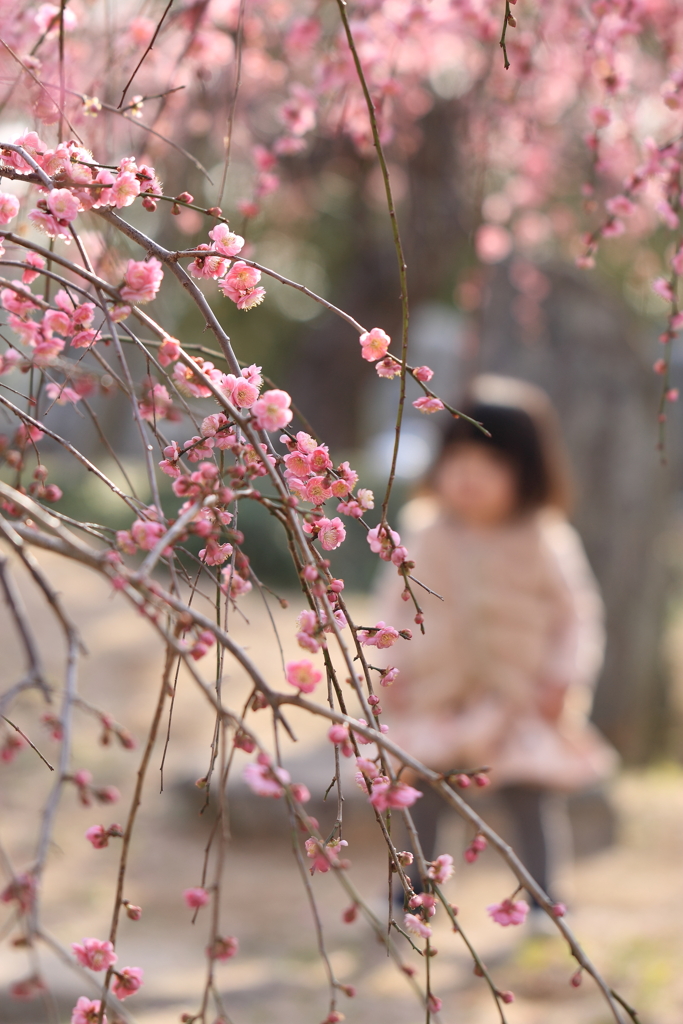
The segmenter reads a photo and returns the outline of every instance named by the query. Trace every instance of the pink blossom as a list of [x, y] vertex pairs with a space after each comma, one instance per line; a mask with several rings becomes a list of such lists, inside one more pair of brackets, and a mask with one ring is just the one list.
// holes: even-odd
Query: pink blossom
[[666, 200], [663, 200], [656, 204], [656, 209], [663, 221], [670, 230], [676, 230], [679, 224], [679, 219], [677, 214]]
[[611, 112], [607, 108], [600, 106], [592, 106], [589, 110], [589, 116], [595, 128], [602, 128], [608, 126], [611, 121]]
[[93, 938], [84, 938], [81, 944], [72, 942], [71, 947], [80, 964], [97, 972], [105, 970], [116, 962], [118, 958], [110, 941]]
[[610, 198], [605, 202], [605, 206], [608, 212], [615, 216], [630, 216], [635, 210], [635, 206], [631, 200], [626, 196], [621, 194]]
[[356, 766], [363, 775], [371, 779], [379, 778], [379, 770], [376, 764], [367, 758], [359, 757], [356, 760]]
[[500, 262], [508, 256], [512, 249], [512, 237], [509, 231], [500, 225], [487, 223], [482, 225], [477, 231], [475, 237], [475, 247], [478, 258], [484, 263], [493, 264]]
[[411, 806], [423, 795], [419, 790], [401, 782], [378, 782], [373, 783], [372, 792], [370, 796], [370, 803], [380, 812], [390, 808], [402, 809]]
[[311, 653], [317, 653], [322, 645], [321, 642], [311, 635], [305, 632], [301, 631], [296, 634], [296, 638], [299, 646]]
[[266, 797], [280, 798], [284, 791], [283, 784], [289, 783], [290, 777], [286, 770], [256, 761], [248, 763], [243, 770], [243, 777], [251, 789], [258, 795]]
[[16, 876], [5, 888], [0, 894], [0, 902], [5, 903], [16, 901], [19, 909], [22, 913], [26, 913], [32, 906], [34, 901], [37, 885], [35, 876], [28, 873], [23, 873]]
[[236, 303], [242, 298], [248, 296], [261, 279], [261, 271], [249, 265], [243, 261], [237, 261], [232, 266], [224, 280], [220, 282], [218, 287], [224, 295]]
[[95, 849], [101, 849], [107, 846], [109, 841], [109, 835], [108, 830], [101, 825], [91, 827], [86, 831], [85, 836]]
[[266, 293], [264, 287], [256, 287], [246, 292], [236, 299], [237, 309], [246, 311], [259, 305], [265, 297]]
[[233, 257], [239, 253], [244, 245], [244, 239], [240, 236], [230, 231], [228, 225], [224, 223], [219, 223], [214, 228], [209, 231], [209, 236], [213, 241], [216, 250], [226, 257]]
[[372, 510], [374, 507], [374, 494], [372, 490], [367, 488], [359, 488], [356, 494], [356, 499], [363, 510]]
[[331, 867], [340, 866], [339, 855], [341, 848], [348, 845], [347, 841], [337, 839], [325, 845], [321, 841], [311, 836], [305, 843], [307, 855], [312, 861], [311, 868], [311, 875], [317, 871], [321, 873], [326, 873], [330, 871]]
[[[39, 275], [38, 271], [45, 267], [45, 261], [41, 256], [36, 253], [30, 251], [26, 254], [25, 261], [27, 267], [22, 274], [22, 282], [27, 285], [32, 283]], [[0, 223], [5, 223], [2, 219], [2, 195], [0, 192]]]
[[10, 349], [0, 356], [0, 375], [7, 373], [13, 369], [21, 360], [21, 353], [15, 349]]
[[[100, 1017], [99, 1013], [101, 1004], [101, 1000], [91, 1000], [86, 997], [80, 997], [72, 1011], [71, 1024], [98, 1024]], [[106, 1014], [102, 1016], [102, 1024], [106, 1024], [107, 1020]]]
[[35, 209], [30, 211], [28, 216], [30, 221], [51, 238], [60, 238], [69, 239], [69, 235], [65, 231], [58, 220], [52, 215], [39, 209]]
[[419, 381], [424, 383], [430, 381], [434, 375], [434, 371], [429, 367], [424, 365], [415, 368], [413, 371], [413, 376]]
[[72, 222], [76, 217], [79, 211], [79, 201], [69, 189], [62, 188], [51, 190], [47, 197], [47, 204], [51, 213], [60, 221], [65, 222]]
[[425, 395], [412, 402], [412, 405], [419, 411], [424, 414], [432, 414], [444, 409], [444, 406], [440, 399]]
[[387, 626], [383, 621], [379, 621], [373, 629], [358, 630], [358, 638], [363, 646], [374, 646], [380, 649], [385, 649], [393, 645], [399, 636], [399, 632], [393, 627]]
[[27, 742], [22, 735], [14, 732], [8, 735], [0, 750], [0, 760], [4, 763], [11, 763], [15, 758], [19, 751], [28, 746]]
[[76, 332], [72, 337], [70, 343], [72, 348], [89, 348], [96, 337], [96, 331], [91, 329], [85, 329]]
[[183, 893], [183, 898], [188, 908], [192, 909], [199, 908], [207, 904], [210, 897], [208, 892], [202, 887], [188, 888]]
[[251, 408], [258, 398], [259, 394], [258, 388], [251, 382], [241, 376], [235, 379], [231, 394], [231, 399], [238, 408]]
[[603, 238], [612, 238], [621, 236], [625, 232], [626, 228], [624, 222], [617, 218], [612, 217], [607, 221], [602, 229], [602, 234]]
[[127, 301], [143, 304], [152, 301], [158, 292], [163, 276], [163, 270], [160, 261], [154, 257], [146, 261], [138, 261], [130, 260], [124, 276], [124, 285], [121, 289], [122, 298]]
[[311, 454], [317, 446], [316, 440], [304, 431], [299, 431], [296, 435], [296, 446], [298, 450], [304, 454]]
[[[61, 7], [57, 5], [49, 3], [44, 3], [38, 9], [34, 16], [34, 22], [38, 30], [41, 35], [45, 34], [48, 38], [52, 38], [57, 32], [59, 28]], [[76, 15], [70, 10], [65, 8], [63, 12], [64, 30], [69, 31], [73, 30], [77, 23]], [[32, 136], [36, 133], [30, 133]]]
[[[193, 261], [188, 265], [188, 269], [191, 275], [199, 278], [212, 279], [216, 280], [222, 277], [227, 272], [229, 265], [229, 259], [213, 254], [211, 255], [197, 255]], [[207, 244], [203, 243], [197, 246], [198, 250], [210, 252], [210, 248]]]
[[668, 302], [674, 302], [674, 294], [670, 283], [664, 277], [658, 277], [652, 283], [652, 288], [655, 293]]
[[140, 183], [136, 175], [130, 172], [125, 171], [118, 174], [109, 191], [109, 204], [113, 205], [117, 208], [123, 208], [131, 205], [140, 193]]
[[252, 407], [257, 428], [269, 431], [281, 429], [291, 421], [293, 415], [289, 407], [291, 403], [291, 398], [287, 392], [277, 389], [265, 391]]
[[143, 550], [152, 550], [159, 539], [165, 533], [163, 524], [154, 521], [137, 519], [133, 523], [130, 531], [132, 539], [139, 548]]
[[324, 550], [334, 550], [342, 544], [346, 536], [346, 530], [341, 520], [337, 516], [334, 519], [322, 518], [317, 522], [318, 530], [318, 538]]
[[516, 925], [524, 923], [529, 910], [529, 906], [527, 902], [523, 900], [514, 901], [510, 899], [505, 899], [501, 903], [489, 905], [486, 909], [490, 917], [496, 922], [503, 926]]
[[387, 357], [377, 362], [375, 368], [379, 377], [389, 379], [399, 376], [401, 371], [401, 363], [395, 359]]
[[442, 1000], [438, 997], [431, 993], [430, 993], [428, 997], [428, 1002], [429, 1008], [432, 1013], [437, 1013], [441, 1010], [442, 1006]]
[[310, 471], [310, 464], [307, 456], [297, 450], [284, 457], [284, 462], [287, 468], [295, 477], [302, 478], [306, 477]]
[[228, 543], [219, 544], [215, 539], [210, 538], [207, 542], [207, 546], [199, 551], [199, 558], [203, 560], [206, 564], [215, 566], [221, 565], [229, 559], [233, 552], [233, 548], [232, 544]]
[[386, 561], [390, 561], [393, 548], [400, 545], [400, 536], [397, 532], [389, 529], [380, 525], [368, 531], [366, 539], [373, 553], [378, 553], [381, 559]]
[[453, 873], [453, 856], [446, 854], [437, 857], [430, 865], [428, 869], [428, 874], [430, 878], [440, 884], [445, 882], [450, 878]]
[[326, 478], [321, 476], [313, 476], [305, 485], [306, 499], [317, 505], [321, 504], [331, 497], [332, 492], [330, 487], [328, 486]]
[[46, 393], [48, 397], [59, 404], [63, 405], [69, 402], [75, 404], [80, 401], [81, 397], [74, 389], [66, 385], [59, 385], [56, 383], [52, 382], [46, 385]]
[[142, 985], [143, 969], [138, 967], [125, 967], [120, 972], [116, 970], [112, 983], [112, 992], [119, 1000], [124, 1000], [132, 995], [139, 990]]
[[404, 927], [410, 932], [424, 938], [429, 938], [432, 934], [432, 928], [424, 922], [421, 917], [406, 912], [404, 918]]
[[398, 567], [408, 560], [408, 550], [403, 546], [399, 545], [392, 550], [391, 557], [391, 562]]
[[170, 337], [165, 337], [158, 350], [157, 357], [160, 364], [165, 367], [179, 358], [180, 350], [180, 343], [177, 339]]
[[46, 986], [40, 977], [34, 974], [12, 984], [10, 988], [10, 994], [13, 999], [18, 1000], [32, 1000], [45, 991]]
[[290, 788], [293, 799], [299, 803], [305, 803], [309, 801], [311, 797], [310, 791], [306, 785], [301, 783], [293, 783]]
[[380, 328], [374, 328], [369, 332], [365, 332], [361, 334], [359, 339], [362, 350], [362, 358], [370, 362], [374, 362], [385, 357], [392, 339]]
[[314, 128], [316, 123], [316, 101], [312, 93], [302, 86], [295, 84], [292, 88], [290, 98], [280, 107], [279, 114], [280, 118], [292, 135], [297, 137], [301, 137]]
[[206, 951], [207, 955], [210, 959], [217, 960], [224, 962], [233, 957], [238, 952], [239, 946], [238, 938], [231, 936], [229, 937], [217, 937], [212, 944]]
[[380, 680], [380, 685], [386, 687], [391, 686], [399, 675], [399, 669], [395, 667], [390, 667], [383, 671]]
[[335, 723], [330, 728], [327, 735], [329, 739], [333, 744], [338, 745], [348, 743], [349, 735], [348, 727], [340, 723]]
[[303, 659], [299, 661], [291, 661], [286, 664], [286, 678], [289, 683], [297, 688], [304, 693], [311, 693], [322, 678], [321, 672], [307, 659]]
[[5, 225], [18, 214], [20, 206], [19, 201], [16, 196], [9, 193], [0, 192], [0, 224]]

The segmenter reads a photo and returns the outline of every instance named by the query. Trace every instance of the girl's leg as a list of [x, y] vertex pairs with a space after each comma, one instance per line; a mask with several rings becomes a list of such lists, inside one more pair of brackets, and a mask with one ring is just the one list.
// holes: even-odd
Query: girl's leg
[[[421, 783], [415, 786], [424, 794], [410, 809], [411, 814], [425, 859], [429, 861], [435, 859], [439, 822], [441, 817], [447, 806], [441, 797], [427, 783]], [[414, 862], [408, 873], [417, 894], [423, 890], [417, 866]], [[412, 849], [410, 838], [406, 837], [407, 848]]]
[[[512, 819], [516, 833], [515, 848], [523, 864], [543, 890], [547, 893], [550, 882], [550, 846], [546, 820], [548, 792], [540, 788], [522, 785], [512, 785], [501, 788], [499, 795], [502, 803]], [[536, 906], [536, 901], [531, 902]]]

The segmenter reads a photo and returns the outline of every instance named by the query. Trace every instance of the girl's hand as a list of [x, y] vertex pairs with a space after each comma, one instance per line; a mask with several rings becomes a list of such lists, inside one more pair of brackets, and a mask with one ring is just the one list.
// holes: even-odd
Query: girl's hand
[[540, 715], [544, 720], [554, 723], [558, 721], [563, 712], [567, 689], [565, 684], [552, 683], [546, 682], [541, 688], [537, 700], [537, 708]]

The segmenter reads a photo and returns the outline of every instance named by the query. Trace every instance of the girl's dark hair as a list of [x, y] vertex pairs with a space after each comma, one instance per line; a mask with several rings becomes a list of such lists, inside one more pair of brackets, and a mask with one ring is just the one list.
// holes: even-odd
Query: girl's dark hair
[[[570, 486], [567, 462], [560, 438], [559, 429], [554, 412], [547, 397], [537, 389], [519, 382], [509, 380], [509, 385], [515, 387], [514, 398], [523, 397], [526, 408], [517, 403], [496, 401], [495, 389], [491, 401], [474, 395], [461, 410], [482, 425], [491, 436], [487, 436], [475, 425], [462, 418], [450, 420], [443, 434], [441, 452], [438, 462], [458, 444], [477, 444], [505, 460], [513, 469], [517, 482], [519, 512], [528, 512], [550, 505], [566, 510], [570, 502]], [[496, 381], [503, 382], [504, 378], [480, 378], [481, 382]]]

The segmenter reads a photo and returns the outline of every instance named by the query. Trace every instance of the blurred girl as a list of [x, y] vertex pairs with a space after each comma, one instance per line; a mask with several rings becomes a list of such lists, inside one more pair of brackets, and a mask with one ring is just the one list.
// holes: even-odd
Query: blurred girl
[[[563, 515], [568, 499], [567, 474], [551, 407], [542, 392], [520, 382], [490, 376], [477, 379], [467, 412], [488, 430], [490, 438], [462, 419], [451, 421], [429, 480], [429, 497], [416, 499], [405, 508], [404, 541], [416, 566], [413, 574], [443, 598], [443, 602], [418, 589], [425, 613], [426, 633], [391, 648], [389, 661], [400, 669], [398, 679], [381, 697], [393, 739], [434, 770], [491, 766], [490, 777], [516, 826], [518, 854], [542, 887], [548, 889], [547, 795], [553, 792], [577, 790], [603, 779], [614, 766], [615, 754], [588, 722], [592, 688], [602, 662], [604, 642], [602, 604], [579, 537]], [[430, 791], [413, 808], [427, 860], [434, 857], [438, 817], [447, 804]], [[392, 572], [385, 579], [382, 618], [398, 628], [409, 626], [412, 604], [400, 600], [400, 586]]]

